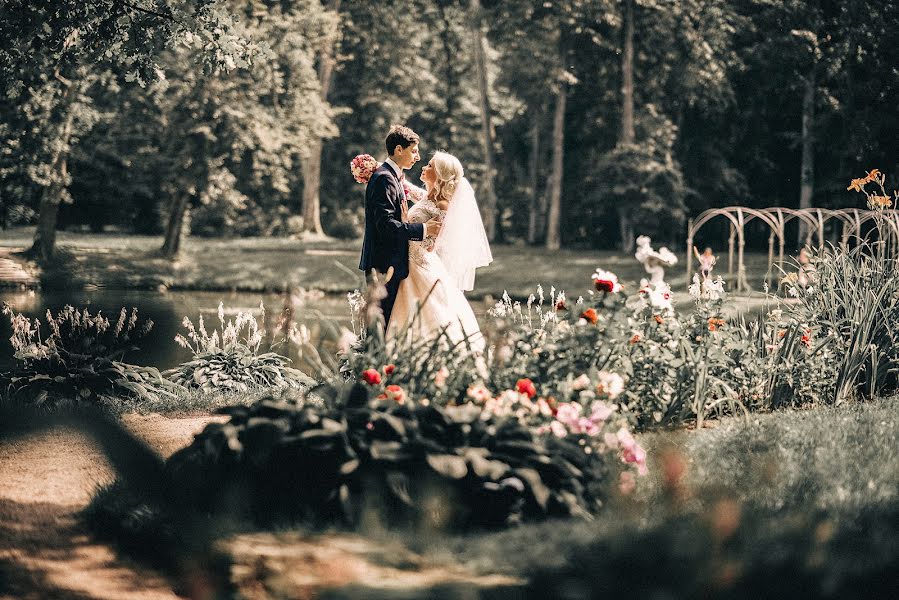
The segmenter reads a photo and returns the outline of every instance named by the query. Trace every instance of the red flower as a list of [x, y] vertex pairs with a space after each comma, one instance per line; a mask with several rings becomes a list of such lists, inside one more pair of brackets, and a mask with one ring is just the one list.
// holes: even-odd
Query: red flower
[[653, 316], [656, 323], [660, 325], [664, 323], [664, 322], [663, 318], [659, 315], [655, 315]]
[[581, 313], [580, 317], [588, 321], [592, 324], [596, 324], [598, 320], [598, 314], [594, 308], [589, 308], [585, 310], [585, 311]]
[[405, 391], [398, 385], [388, 385], [385, 389], [386, 391], [378, 396], [378, 399], [391, 399], [395, 401], [399, 404], [404, 404], [406, 397]]
[[641, 341], [641, 336], [638, 332], [637, 334], [634, 334], [630, 340], [630, 344], [635, 344]]
[[395, 365], [393, 364], [389, 364], [384, 367], [384, 372], [386, 376], [392, 375], [395, 371]]
[[536, 388], [534, 384], [531, 380], [527, 378], [523, 378], [518, 380], [516, 384], [516, 388], [518, 392], [526, 395], [530, 398], [534, 397], [537, 393]]
[[362, 372], [362, 379], [370, 385], [377, 385], [381, 383], [381, 375], [377, 370], [373, 369], [368, 369]]
[[565, 300], [561, 300], [556, 303], [555, 308], [557, 311], [562, 310], [567, 310], [567, 307], [564, 301]]
[[810, 329], [806, 329], [804, 334], [802, 335], [800, 340], [802, 344], [806, 345], [807, 347], [811, 347], [811, 333]]
[[613, 281], [597, 279], [593, 281], [597, 291], [612, 293], [615, 289], [615, 285]]

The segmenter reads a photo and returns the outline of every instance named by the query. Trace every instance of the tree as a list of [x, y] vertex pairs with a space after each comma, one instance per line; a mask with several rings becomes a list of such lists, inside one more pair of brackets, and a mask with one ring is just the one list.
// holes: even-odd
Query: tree
[[[212, 72], [205, 73], [183, 72], [161, 96], [158, 108], [173, 135], [161, 140], [161, 154], [177, 158], [178, 170], [174, 172], [167, 190], [171, 200], [161, 254], [171, 257], [178, 253], [183, 235], [185, 218], [192, 205], [214, 207], [209, 213], [221, 222], [212, 226], [219, 230], [265, 196], [271, 198], [267, 208], [276, 209], [301, 182], [291, 157], [303, 157], [322, 135], [333, 131], [329, 108], [323, 98], [313, 59], [330, 37], [334, 14], [322, 14], [315, 3], [285, 5], [279, 2], [255, 2], [248, 4], [234, 2], [235, 12], [244, 6], [244, 19], [234, 29], [245, 40], [269, 41], [270, 52], [251, 69], [241, 68], [230, 73]], [[191, 63], [190, 57], [200, 49], [187, 46], [167, 57], [172, 68]], [[302, 184], [307, 186], [310, 174], [304, 172]]]
[[495, 173], [496, 169], [495, 148], [495, 136], [489, 90], [487, 59], [484, 36], [482, 28], [482, 8], [479, 0], [470, 0], [472, 42], [474, 51], [479, 97], [479, 105], [481, 117], [481, 136], [484, 155], [484, 171], [481, 197], [486, 200], [484, 204], [485, 226], [488, 240], [494, 241], [496, 237], [497, 223], [497, 200], [495, 190]]
[[150, 4], [114, 1], [110, 4], [41, 0], [36, 1], [10, 0], [0, 8], [0, 35], [5, 41], [0, 52], [0, 75], [4, 96], [13, 101], [3, 110], [2, 121], [20, 126], [3, 130], [2, 147], [15, 150], [31, 187], [39, 190], [40, 199], [38, 225], [30, 254], [41, 260], [50, 260], [54, 255], [56, 223], [60, 202], [68, 199], [67, 188], [71, 177], [68, 166], [71, 149], [99, 121], [91, 96], [113, 73], [128, 82], [144, 83], [158, 77], [159, 69], [155, 59], [160, 50], [188, 36], [203, 38], [203, 63], [206, 68], [232, 64], [237, 60], [249, 62], [259, 50], [230, 34], [230, 17], [212, 0], [158, 2]]
[[[303, 186], [303, 231], [322, 235], [320, 190], [321, 186], [321, 171], [323, 138], [336, 133], [328, 120], [324, 122], [321, 131], [311, 137], [306, 148], [300, 154], [304, 177]], [[326, 107], [328, 98], [332, 84], [334, 68], [336, 60], [335, 51], [339, 41], [339, 23], [340, 0], [328, 0], [322, 10], [322, 15], [328, 18], [318, 46], [318, 80], [320, 88], [319, 96], [322, 107]]]

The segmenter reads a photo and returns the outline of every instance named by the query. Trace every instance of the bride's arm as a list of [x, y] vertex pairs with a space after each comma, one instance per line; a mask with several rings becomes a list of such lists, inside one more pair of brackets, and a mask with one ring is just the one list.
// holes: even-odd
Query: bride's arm
[[408, 187], [409, 191], [408, 199], [413, 203], [417, 203], [427, 197], [427, 191], [424, 189], [408, 182], [409, 181], [405, 181], [404, 186]]

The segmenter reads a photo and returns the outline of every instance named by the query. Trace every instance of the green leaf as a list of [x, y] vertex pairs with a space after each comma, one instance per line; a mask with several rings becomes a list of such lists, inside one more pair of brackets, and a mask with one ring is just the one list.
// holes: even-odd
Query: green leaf
[[452, 479], [461, 479], [467, 475], [468, 471], [465, 459], [459, 456], [447, 454], [435, 455], [437, 454], [428, 454], [426, 458], [429, 465], [437, 472]]

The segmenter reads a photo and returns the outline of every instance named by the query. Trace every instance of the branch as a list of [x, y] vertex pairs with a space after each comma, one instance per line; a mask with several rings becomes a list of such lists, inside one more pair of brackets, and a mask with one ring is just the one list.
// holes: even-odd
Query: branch
[[177, 22], [177, 21], [172, 14], [165, 14], [133, 4], [124, 0], [113, 0], [113, 4], [119, 4], [136, 11], [168, 20], [172, 22]]

